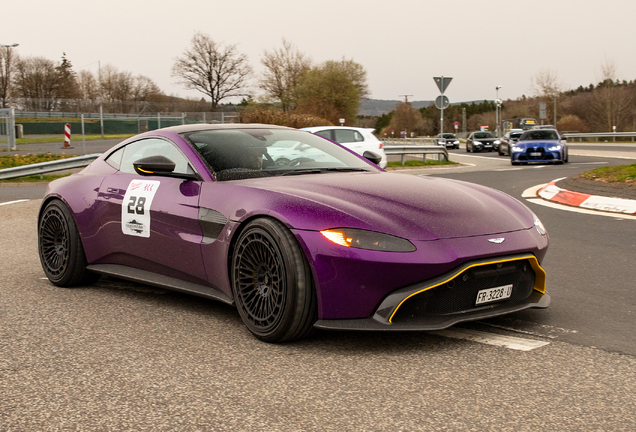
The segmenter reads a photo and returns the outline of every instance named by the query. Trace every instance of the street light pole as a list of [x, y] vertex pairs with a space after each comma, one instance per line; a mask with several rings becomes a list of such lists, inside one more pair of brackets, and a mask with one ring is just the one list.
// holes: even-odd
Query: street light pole
[[0, 44], [0, 48], [1, 47], [6, 49], [5, 64], [5, 71], [4, 75], [5, 81], [3, 84], [3, 108], [7, 108], [11, 106], [10, 94], [11, 86], [11, 48], [16, 47], [20, 44], [14, 43], [12, 44]]
[[500, 101], [498, 95], [499, 90], [502, 86], [496, 86], [496, 102], [495, 100], [496, 106], [496, 136], [499, 137], [500, 135]]

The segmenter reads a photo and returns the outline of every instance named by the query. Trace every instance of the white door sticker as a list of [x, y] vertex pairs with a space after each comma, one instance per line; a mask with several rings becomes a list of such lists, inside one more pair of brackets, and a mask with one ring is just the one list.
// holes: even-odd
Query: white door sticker
[[150, 225], [151, 219], [150, 210], [153, 198], [160, 184], [160, 181], [138, 180], [132, 180], [128, 187], [122, 203], [122, 234], [150, 238]]

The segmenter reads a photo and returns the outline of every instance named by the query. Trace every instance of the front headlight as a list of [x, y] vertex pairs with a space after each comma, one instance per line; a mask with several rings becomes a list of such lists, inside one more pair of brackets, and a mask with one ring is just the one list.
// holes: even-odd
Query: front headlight
[[516, 146], [513, 146], [512, 149], [513, 152], [523, 152], [524, 150], [524, 148]]
[[560, 145], [556, 145], [554, 146], [548, 147], [548, 151], [557, 151], [561, 149], [561, 146]]
[[534, 223], [534, 225], [538, 232], [542, 235], [546, 235], [547, 232], [544, 226], [538, 217], [533, 213]]
[[417, 248], [409, 241], [399, 237], [377, 232], [357, 229], [343, 228], [335, 228], [337, 229], [324, 230], [320, 232], [323, 236], [334, 243], [342, 246], [370, 250], [396, 252], [413, 252]]
[[496, 140], [492, 143], [495, 144], [500, 144], [500, 141], [498, 140]]
[[457, 140], [456, 140], [452, 143], [457, 144], [461, 143]]
[[480, 145], [483, 144], [479, 141], [474, 141], [474, 144]]

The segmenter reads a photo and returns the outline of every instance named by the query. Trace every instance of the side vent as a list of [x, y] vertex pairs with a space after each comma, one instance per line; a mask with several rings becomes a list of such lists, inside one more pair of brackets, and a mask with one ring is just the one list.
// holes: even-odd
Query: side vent
[[203, 243], [208, 244], [214, 242], [222, 231], [228, 220], [223, 214], [215, 210], [206, 208], [199, 208], [198, 220], [203, 232]]

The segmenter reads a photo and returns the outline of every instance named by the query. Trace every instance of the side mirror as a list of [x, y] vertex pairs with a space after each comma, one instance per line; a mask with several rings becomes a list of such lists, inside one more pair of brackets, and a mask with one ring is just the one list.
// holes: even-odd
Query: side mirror
[[132, 164], [136, 173], [142, 176], [160, 176], [181, 178], [191, 180], [197, 179], [196, 175], [190, 174], [174, 173], [175, 163], [167, 157], [160, 155], [156, 155], [139, 159]]
[[365, 151], [363, 154], [363, 157], [377, 165], [381, 162], [382, 159], [381, 156], [373, 152], [369, 151]]

